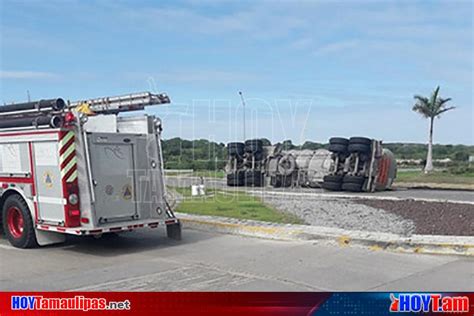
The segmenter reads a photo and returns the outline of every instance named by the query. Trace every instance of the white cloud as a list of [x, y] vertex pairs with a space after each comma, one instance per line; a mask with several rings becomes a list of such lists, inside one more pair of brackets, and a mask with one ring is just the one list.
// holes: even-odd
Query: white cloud
[[0, 70], [0, 78], [3, 79], [54, 79], [60, 77], [57, 74], [49, 72], [27, 71], [10, 71]]

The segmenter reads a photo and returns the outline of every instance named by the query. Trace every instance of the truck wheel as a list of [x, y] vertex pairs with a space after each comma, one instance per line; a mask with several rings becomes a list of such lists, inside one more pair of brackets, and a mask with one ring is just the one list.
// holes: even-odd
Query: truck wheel
[[337, 144], [342, 145], [347, 147], [348, 143], [349, 145], [349, 140], [345, 138], [337, 137], [332, 137], [331, 139], [330, 137], [329, 143], [330, 145], [335, 144]]
[[326, 182], [332, 182], [341, 183], [343, 180], [343, 176], [339, 175], [327, 175], [323, 177], [323, 181]]
[[351, 153], [370, 153], [371, 149], [370, 145], [357, 143], [352, 144], [351, 142], [348, 147], [348, 151]]
[[349, 144], [362, 144], [370, 146], [372, 144], [372, 140], [370, 138], [362, 137], [351, 137], [349, 140]]
[[263, 185], [263, 173], [260, 171], [252, 170], [245, 172], [245, 186], [254, 187], [259, 187]]
[[181, 223], [177, 222], [179, 223], [170, 224], [166, 226], [167, 233], [167, 237], [171, 239], [178, 240], [178, 241], [182, 239], [182, 235], [181, 231], [182, 231], [181, 227]]
[[321, 186], [322, 186], [323, 189], [330, 191], [341, 191], [341, 182], [323, 182]]
[[243, 174], [241, 171], [236, 171], [238, 172], [234, 173], [227, 174], [227, 185], [230, 186], [242, 186], [244, 181]]
[[362, 190], [362, 184], [352, 183], [343, 183], [342, 185], [342, 189], [343, 191], [356, 192], [361, 192]]
[[345, 175], [343, 179], [343, 183], [353, 183], [362, 185], [365, 181], [366, 178], [363, 176], [357, 176]]
[[253, 139], [255, 140], [249, 140], [245, 141], [245, 151], [256, 154], [254, 153], [262, 152], [263, 148], [263, 144], [262, 140], [258, 139]]
[[244, 153], [244, 149], [245, 145], [243, 143], [235, 142], [231, 142], [233, 143], [228, 143], [227, 148], [228, 146], [228, 152], [229, 156], [233, 156], [242, 157]]
[[15, 194], [8, 197], [5, 201], [2, 212], [3, 226], [6, 237], [13, 246], [19, 248], [30, 248], [38, 246], [36, 239], [33, 223], [30, 212], [26, 203], [20, 196]]
[[330, 144], [328, 148], [329, 151], [335, 153], [346, 153], [347, 151], [347, 145], [337, 144]]

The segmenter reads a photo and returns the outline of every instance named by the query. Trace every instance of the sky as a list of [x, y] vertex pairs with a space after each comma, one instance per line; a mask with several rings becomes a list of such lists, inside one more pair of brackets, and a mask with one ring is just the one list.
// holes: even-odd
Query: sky
[[[195, 0], [173, 1], [59, 1], [45, 0], [19, 1], [0, 0], [0, 104], [26, 101], [28, 90], [32, 100], [59, 97], [76, 100], [146, 91], [169, 93], [172, 105], [148, 108], [146, 112], [162, 117], [165, 138], [180, 137], [191, 139], [204, 138], [222, 142], [243, 140], [243, 117], [245, 112], [245, 138], [265, 137], [275, 142], [289, 139], [298, 144], [307, 140], [325, 142], [332, 136], [366, 136], [390, 142], [409, 142], [426, 143], [428, 135], [428, 121], [412, 111], [415, 94], [428, 95], [440, 84], [442, 97], [451, 97], [455, 110], [445, 113], [435, 124], [434, 143], [474, 145], [473, 74], [473, 0], [452, 1], [237, 1]], [[239, 91], [243, 92], [246, 103], [244, 113]]]

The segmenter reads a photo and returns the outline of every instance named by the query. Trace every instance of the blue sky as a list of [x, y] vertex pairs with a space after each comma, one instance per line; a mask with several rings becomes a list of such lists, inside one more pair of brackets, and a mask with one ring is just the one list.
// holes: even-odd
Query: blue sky
[[147, 110], [160, 116], [164, 119], [165, 137], [206, 138], [224, 142], [242, 138], [242, 112], [238, 91], [242, 90], [247, 100], [247, 137], [267, 137], [274, 141], [292, 139], [296, 144], [306, 140], [325, 141], [331, 136], [371, 136], [385, 141], [426, 142], [428, 122], [411, 111], [414, 94], [429, 94], [439, 83], [443, 97], [452, 97], [456, 110], [447, 113], [435, 123], [435, 142], [473, 144], [473, 1], [197, 1], [14, 1], [0, 0], [1, 18], [0, 103], [18, 102], [26, 99], [26, 90], [36, 99], [60, 96], [73, 100], [148, 90], [170, 93], [173, 105]]

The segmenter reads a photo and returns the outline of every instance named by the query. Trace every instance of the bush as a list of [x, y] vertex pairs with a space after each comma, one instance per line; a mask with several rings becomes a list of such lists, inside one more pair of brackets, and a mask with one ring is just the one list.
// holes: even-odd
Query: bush
[[467, 164], [462, 164], [455, 166], [451, 167], [448, 169], [451, 174], [458, 175], [473, 173], [474, 173], [474, 166], [470, 166]]

